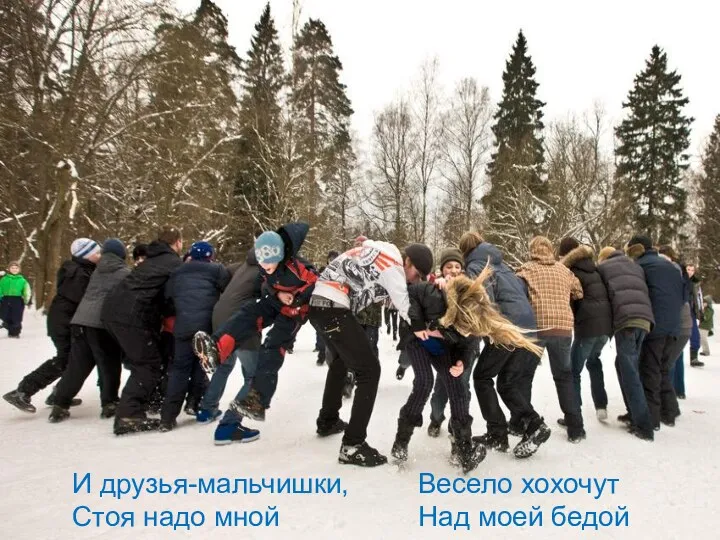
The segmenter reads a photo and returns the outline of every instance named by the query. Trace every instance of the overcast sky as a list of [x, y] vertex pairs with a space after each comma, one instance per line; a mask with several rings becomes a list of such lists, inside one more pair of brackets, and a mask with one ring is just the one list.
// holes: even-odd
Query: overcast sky
[[[602, 1], [532, 0], [302, 0], [302, 19], [319, 18], [326, 24], [344, 69], [342, 76], [354, 109], [353, 127], [366, 142], [371, 132], [373, 113], [411, 86], [424, 59], [435, 55], [439, 58], [441, 82], [448, 90], [462, 77], [472, 76], [489, 88], [494, 103], [501, 97], [502, 73], [519, 29], [525, 32], [539, 83], [539, 98], [546, 102], [546, 122], [591, 109], [595, 100], [601, 102], [613, 123], [623, 118], [622, 105], [637, 73], [642, 70], [654, 44], [659, 44], [668, 54], [669, 68], [679, 70], [685, 95], [691, 100], [685, 112], [695, 118], [690, 153], [697, 154], [711, 131], [715, 116], [720, 114], [720, 33], [718, 29], [720, 3], [716, 0], [606, 0]], [[243, 57], [266, 0], [214, 0], [228, 17], [230, 42]], [[284, 45], [290, 45], [292, 0], [271, 0], [270, 6]], [[199, 4], [199, 0], [175, 0], [182, 13], [192, 12]]]

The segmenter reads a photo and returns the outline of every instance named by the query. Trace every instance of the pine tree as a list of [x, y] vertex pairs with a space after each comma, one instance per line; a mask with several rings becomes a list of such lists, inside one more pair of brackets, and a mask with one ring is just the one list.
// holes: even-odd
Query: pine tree
[[529, 54], [525, 35], [520, 31], [503, 74], [503, 94], [494, 117], [495, 123], [492, 129], [495, 139], [496, 152], [492, 154], [487, 172], [490, 182], [490, 189], [483, 199], [488, 227], [486, 237], [503, 245], [508, 252], [518, 258], [522, 258], [526, 242], [537, 230], [543, 219], [544, 208], [542, 203], [545, 196], [546, 186], [543, 180], [544, 157], [542, 131], [544, 127], [542, 120], [544, 103], [535, 97], [539, 84], [535, 81], [536, 69]]
[[302, 217], [313, 222], [318, 212], [317, 203], [326, 186], [338, 172], [338, 166], [343, 163], [351, 163], [353, 159], [346, 159], [352, 151], [349, 132], [352, 109], [345, 85], [340, 82], [341, 62], [334, 52], [331, 38], [324, 24], [319, 20], [310, 19], [304, 26], [296, 39], [294, 46], [293, 85], [292, 106], [296, 115], [294, 128], [298, 143], [299, 161], [292, 166], [305, 177], [306, 181], [302, 183], [304, 190], [298, 194], [302, 199]]
[[675, 71], [668, 71], [667, 54], [656, 45], [653, 49], [644, 70], [635, 77], [634, 85], [623, 107], [629, 110], [629, 114], [615, 131], [619, 142], [616, 152], [618, 163], [616, 174], [621, 194], [632, 203], [631, 224], [636, 231], [650, 235], [656, 243], [669, 243], [678, 238], [681, 225], [685, 218], [687, 194], [682, 184], [684, 171], [689, 167], [687, 150], [689, 146], [690, 126], [693, 119], [683, 115], [682, 110], [689, 100], [683, 94], [679, 84], [682, 77]]
[[281, 141], [282, 119], [281, 96], [286, 80], [281, 47], [268, 3], [255, 27], [255, 33], [242, 68], [242, 79], [243, 93], [240, 113], [242, 136], [238, 152], [239, 162], [235, 196], [239, 199], [239, 210], [253, 220], [256, 226], [240, 227], [248, 233], [245, 240], [250, 241], [249, 233], [259, 225], [262, 229], [277, 225], [289, 217], [283, 213], [285, 206], [277, 203], [284, 190], [282, 147]]
[[720, 208], [720, 114], [715, 119], [714, 129], [705, 148], [702, 159], [702, 171], [698, 178], [698, 197], [701, 207], [697, 216], [698, 220], [697, 237], [699, 247], [700, 265], [700, 271], [706, 283], [706, 292], [716, 295], [720, 293], [720, 220], [717, 215]]

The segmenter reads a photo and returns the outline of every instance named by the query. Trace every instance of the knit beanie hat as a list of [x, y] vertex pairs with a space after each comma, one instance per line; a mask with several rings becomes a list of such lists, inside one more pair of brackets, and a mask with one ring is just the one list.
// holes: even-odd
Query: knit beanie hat
[[213, 246], [209, 243], [205, 241], [200, 241], [193, 243], [190, 249], [190, 257], [194, 260], [211, 260], [214, 254], [214, 250]]
[[560, 241], [558, 253], [559, 257], [563, 257], [569, 253], [580, 245], [576, 239], [572, 237], [565, 237]]
[[105, 240], [102, 247], [102, 253], [113, 253], [121, 259], [126, 259], [127, 253], [124, 244], [118, 239], [114, 238], [110, 238]]
[[643, 246], [647, 250], [652, 249], [653, 245], [651, 240], [648, 236], [639, 234], [632, 237], [628, 243], [628, 247], [639, 244]]
[[87, 258], [97, 253], [101, 253], [101, 247], [93, 240], [86, 238], [78, 238], [71, 244], [71, 253], [73, 257], [80, 258]]
[[462, 254], [459, 249], [455, 248], [448, 248], [442, 251], [440, 261], [440, 271], [442, 272], [443, 267], [450, 262], [458, 262], [464, 268], [464, 260]]
[[255, 254], [259, 264], [279, 264], [284, 258], [285, 245], [282, 238], [277, 232], [271, 231], [265, 231], [255, 241]]
[[134, 248], [132, 254], [133, 259], [136, 261], [141, 257], [147, 257], [147, 250], [148, 246], [145, 244], [137, 244]]
[[405, 248], [405, 254], [410, 260], [415, 268], [422, 274], [423, 280], [432, 272], [434, 264], [433, 255], [429, 247], [423, 244], [416, 243], [410, 245]]

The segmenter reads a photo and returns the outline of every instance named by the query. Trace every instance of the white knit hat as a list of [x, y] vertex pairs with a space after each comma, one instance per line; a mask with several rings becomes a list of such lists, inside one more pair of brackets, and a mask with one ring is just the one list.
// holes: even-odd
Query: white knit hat
[[101, 247], [93, 240], [86, 238], [79, 238], [74, 240], [71, 246], [71, 253], [73, 257], [82, 258], [87, 258], [96, 253], [101, 253]]

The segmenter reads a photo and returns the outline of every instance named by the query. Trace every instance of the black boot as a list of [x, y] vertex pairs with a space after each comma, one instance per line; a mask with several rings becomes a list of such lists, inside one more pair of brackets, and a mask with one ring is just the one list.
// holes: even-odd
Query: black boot
[[545, 424], [543, 419], [540, 418], [535, 421], [530, 423], [522, 440], [513, 450], [515, 457], [520, 458], [526, 458], [531, 456], [537, 451], [541, 444], [545, 443], [549, 438], [551, 434], [550, 428]]
[[247, 396], [240, 402], [234, 400], [230, 405], [230, 408], [242, 415], [250, 418], [256, 421], [265, 421], [265, 408], [262, 406], [259, 393], [255, 389], [251, 389]]
[[431, 419], [430, 423], [428, 427], [428, 436], [435, 438], [439, 437], [442, 423], [440, 423], [436, 422]]
[[402, 417], [398, 419], [398, 427], [394, 443], [391, 452], [392, 457], [398, 462], [403, 462], [407, 461], [408, 453], [408, 446], [414, 430], [415, 426], [410, 423], [406, 419]]
[[[51, 393], [46, 399], [45, 404], [51, 407], [55, 405], [55, 398], [56, 392], [54, 387]], [[74, 407], [78, 406], [82, 404], [82, 400], [79, 398], [72, 398], [70, 406]]]
[[32, 405], [30, 396], [18, 390], [13, 390], [13, 391], [6, 393], [3, 397], [4, 400], [18, 409], [24, 412], [31, 413], [35, 413], [36, 409], [34, 405]]
[[123, 435], [133, 433], [152, 431], [156, 431], [159, 426], [159, 419], [153, 419], [140, 417], [136, 418], [121, 418], [115, 417], [114, 430], [115, 435]]
[[471, 422], [464, 424], [458, 424], [453, 421], [453, 426], [451, 438], [452, 442], [456, 445], [457, 453], [464, 474], [470, 473], [485, 459], [487, 452], [486, 447], [478, 442], [473, 442], [472, 435]]
[[317, 428], [316, 432], [319, 437], [327, 437], [336, 434], [343, 433], [347, 427], [347, 423], [342, 420], [343, 419], [338, 418], [335, 422], [329, 424], [321, 423], [319, 419], [317, 423]]
[[500, 452], [506, 453], [509, 449], [508, 434], [503, 435], [495, 434], [489, 432], [481, 436], [477, 436], [472, 438], [473, 441], [481, 444], [487, 448]]
[[113, 402], [102, 406], [102, 408], [100, 416], [102, 419], [106, 419], [113, 418], [115, 415], [118, 403], [117, 402]]
[[698, 358], [698, 350], [691, 350], [690, 353], [690, 363], [691, 367], [702, 367], [705, 365], [704, 362], [699, 361]]
[[69, 418], [70, 414], [69, 410], [55, 405], [53, 407], [48, 419], [50, 423], [58, 423], [63, 421]]

